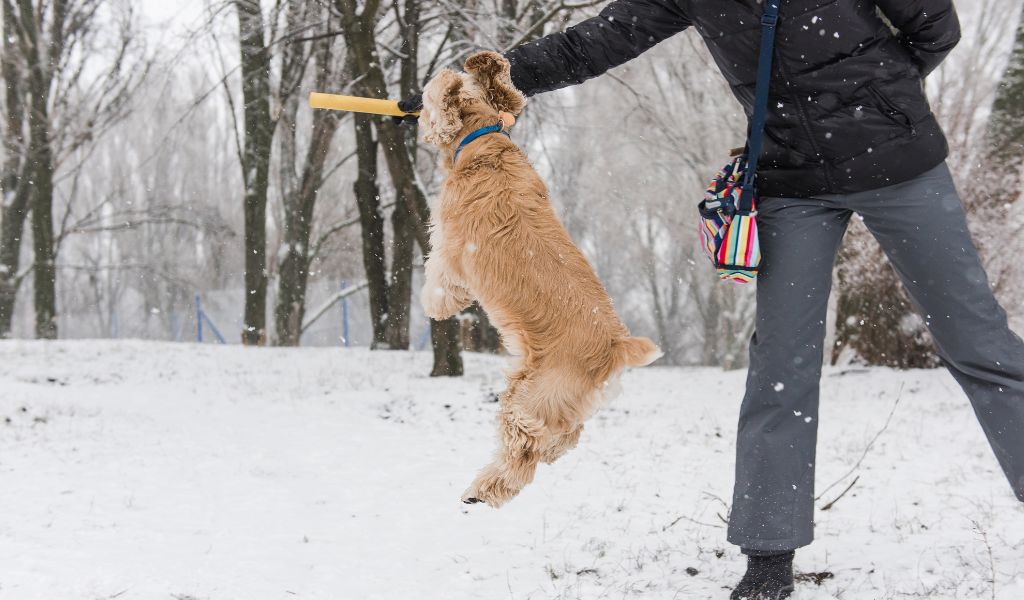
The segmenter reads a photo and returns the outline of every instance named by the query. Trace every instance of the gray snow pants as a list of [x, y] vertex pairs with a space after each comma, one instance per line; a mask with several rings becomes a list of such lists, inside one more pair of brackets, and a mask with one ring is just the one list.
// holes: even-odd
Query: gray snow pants
[[984, 431], [1018, 499], [1024, 501], [1024, 342], [1009, 329], [1006, 315], [994, 297], [967, 228], [964, 211], [947, 166], [943, 164], [910, 181], [866, 192], [801, 199], [765, 198], [760, 205], [758, 219], [763, 256], [762, 270], [757, 281], [756, 331], [750, 342], [750, 364], [738, 430], [735, 487], [727, 540], [754, 552], [791, 550], [809, 544], [813, 540], [814, 474], [820, 380], [827, 308], [835, 257], [851, 215], [857, 212], [886, 253], [932, 333], [944, 363], [968, 395]]

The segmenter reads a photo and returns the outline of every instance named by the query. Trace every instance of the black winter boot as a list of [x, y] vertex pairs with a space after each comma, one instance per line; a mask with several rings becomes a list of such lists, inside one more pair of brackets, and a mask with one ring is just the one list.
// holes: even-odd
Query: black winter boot
[[745, 574], [730, 596], [730, 600], [781, 600], [789, 597], [794, 590], [794, 583], [792, 562], [795, 554], [794, 550], [785, 553], [772, 554], [754, 553], [748, 555], [748, 566]]

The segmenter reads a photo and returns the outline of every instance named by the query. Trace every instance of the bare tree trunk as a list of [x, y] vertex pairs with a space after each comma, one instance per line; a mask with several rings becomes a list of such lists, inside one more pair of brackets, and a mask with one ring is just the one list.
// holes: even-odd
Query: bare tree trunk
[[[374, 118], [364, 115], [356, 115], [355, 120], [358, 172], [355, 188], [362, 230], [364, 267], [369, 284], [369, 297], [374, 336], [373, 349], [398, 349], [408, 347], [408, 342], [403, 346], [394, 321], [401, 321], [402, 315], [407, 313], [408, 305], [393, 306], [392, 301], [401, 302], [401, 297], [390, 290], [395, 277], [388, 280], [385, 251], [383, 216], [380, 212], [380, 194], [377, 182], [378, 175], [377, 160], [379, 140], [373, 137]], [[364, 4], [362, 13], [358, 13], [355, 0], [336, 0], [347, 45], [347, 71], [360, 79], [354, 90], [357, 94], [373, 97], [386, 96], [386, 87], [375, 48], [374, 26], [379, 2], [372, 0]], [[411, 252], [400, 251], [407, 234], [400, 216], [393, 217], [392, 270], [402, 273], [411, 269]], [[407, 257], [408, 265], [403, 268], [402, 256]]]
[[299, 346], [302, 324], [304, 319], [310, 260], [309, 250], [314, 210], [318, 196], [326, 158], [333, 138], [338, 126], [337, 118], [332, 114], [322, 111], [314, 116], [313, 133], [300, 186], [292, 202], [286, 206], [284, 229], [287, 250], [279, 265], [279, 290], [276, 310], [278, 345]]
[[[358, 149], [361, 153], [369, 149], [368, 133], [361, 130], [363, 123], [374, 123], [378, 136], [377, 144], [373, 144], [374, 153], [382, 145], [395, 189], [397, 203], [392, 216], [391, 268], [389, 277], [385, 276], [385, 283], [381, 287], [377, 270], [385, 260], [382, 253], [378, 256], [364, 254], [364, 261], [367, 265], [367, 275], [370, 280], [375, 326], [380, 315], [382, 331], [378, 348], [405, 349], [409, 347], [409, 310], [411, 302], [411, 282], [415, 224], [410, 222], [405, 190], [395, 178], [402, 176], [405, 165], [395, 165], [397, 147], [407, 164], [411, 165], [405, 153], [405, 143], [401, 133], [390, 120], [360, 118], [357, 122]], [[358, 12], [355, 1], [336, 0], [348, 48], [349, 71], [360, 78], [356, 88], [357, 94], [372, 97], [386, 97], [388, 93], [380, 58], [377, 52], [374, 29], [379, 2], [364, 2], [362, 13]], [[378, 211], [379, 201], [365, 198], [361, 202], [361, 218], [364, 222], [382, 219]], [[367, 173], [371, 160], [376, 173], [376, 154], [364, 156], [360, 154], [360, 177]], [[376, 238], [377, 223], [370, 223], [371, 231], [364, 230], [364, 250], [378, 254], [377, 248], [366, 246], [366, 240]], [[361, 190], [357, 188], [357, 195], [370, 194], [371, 188], [367, 186]]]
[[0, 173], [0, 339], [9, 337], [19, 284], [20, 254], [25, 222], [28, 214], [29, 187], [23, 184], [23, 174], [27, 164], [25, 160], [24, 109], [25, 101], [21, 75], [22, 63], [18, 60], [19, 50], [16, 43], [15, 10], [12, 0], [3, 0], [3, 54], [0, 58], [0, 75], [5, 83], [5, 104], [7, 112], [4, 124], [4, 149], [6, 157]]
[[234, 0], [239, 23], [240, 49], [244, 111], [244, 149], [241, 163], [245, 188], [244, 199], [245, 259], [245, 303], [241, 338], [244, 345], [263, 345], [266, 341], [266, 297], [267, 293], [266, 250], [266, 212], [269, 181], [269, 167], [273, 141], [274, 125], [270, 111], [269, 52], [264, 43], [264, 23], [259, 0]]
[[[399, 202], [392, 214], [393, 239], [392, 246], [392, 267], [389, 288], [389, 312], [386, 335], [388, 346], [393, 349], [410, 347], [410, 314], [412, 294], [412, 268], [415, 251], [415, 219], [411, 219], [406, 200], [408, 192], [405, 188], [400, 190], [391, 160], [387, 159]], [[407, 97], [413, 92], [417, 82], [419, 9], [416, 0], [405, 0], [404, 10], [399, 9], [400, 0], [392, 0], [395, 13], [400, 15], [399, 24], [401, 47], [399, 93], [401, 97]], [[406, 126], [402, 130], [381, 134], [386, 158], [395, 152], [408, 151], [410, 158], [409, 164], [401, 166], [405, 171], [398, 176], [402, 178], [415, 171], [416, 126]], [[397, 133], [401, 143], [394, 142], [391, 133]], [[395, 129], [389, 121], [383, 126]], [[378, 131], [382, 126], [381, 121], [377, 120]], [[386, 94], [386, 90], [381, 89], [377, 92]]]
[[[277, 95], [281, 105], [277, 117], [278, 160], [279, 184], [282, 208], [282, 225], [280, 250], [274, 256], [277, 262], [278, 293], [274, 310], [275, 324], [274, 344], [281, 346], [299, 346], [303, 316], [306, 280], [305, 269], [307, 248], [299, 241], [303, 237], [304, 217], [299, 194], [297, 121], [300, 102], [298, 94], [292, 93], [304, 74], [304, 46], [301, 42], [284, 43], [281, 53], [281, 72]], [[306, 3], [288, 2], [286, 8], [286, 31], [298, 31], [306, 25]], [[314, 119], [322, 117], [328, 111], [315, 111]]]
[[454, 318], [450, 318], [443, 321], [431, 321], [431, 334], [434, 357], [434, 364], [430, 375], [433, 377], [460, 376], [464, 375], [464, 368], [459, 341], [459, 322]]
[[[279, 259], [277, 304], [275, 308], [276, 340], [277, 345], [299, 346], [305, 312], [307, 286], [310, 266], [310, 242], [314, 211], [329, 149], [339, 124], [336, 114], [331, 111], [316, 111], [313, 116], [312, 135], [306, 155], [301, 178], [296, 178], [295, 124], [299, 103], [294, 88], [303, 75], [303, 61], [293, 57], [291, 52], [286, 51], [282, 76], [282, 97], [288, 98], [282, 118], [287, 120], [286, 137], [288, 149], [281, 154], [283, 187], [284, 222], [283, 232], [285, 252]], [[314, 42], [313, 50], [317, 89], [324, 89], [334, 74], [332, 58], [332, 38], [326, 37]], [[289, 7], [289, 31], [295, 31], [307, 20], [305, 15]], [[289, 47], [301, 48], [295, 43]]]
[[385, 344], [388, 349], [408, 349], [410, 345], [410, 315], [412, 292], [413, 261], [415, 248], [413, 225], [410, 221], [409, 212], [402, 203], [398, 203], [392, 213], [391, 270], [388, 285], [388, 311], [385, 332]]
[[53, 157], [49, 134], [49, 109], [50, 85], [52, 74], [49, 69], [55, 67], [55, 59], [61, 55], [67, 5], [66, 0], [55, 0], [52, 9], [51, 36], [49, 42], [48, 53], [44, 54], [41, 45], [43, 23], [37, 23], [31, 0], [19, 0], [22, 52], [28, 72], [28, 88], [30, 99], [28, 124], [29, 128], [28, 171], [31, 190], [30, 195], [34, 257], [33, 280], [36, 336], [41, 339], [53, 339], [57, 338], [53, 217]]
[[34, 84], [29, 86], [34, 95], [30, 120], [30, 152], [32, 189], [31, 196], [32, 227], [34, 256], [33, 280], [36, 336], [41, 339], [56, 339], [58, 335], [56, 317], [56, 270], [54, 257], [53, 208], [53, 165], [50, 147], [46, 139], [48, 128], [48, 113], [44, 101], [36, 101], [37, 88]]
[[373, 135], [371, 117], [364, 115], [354, 115], [357, 162], [357, 178], [354, 184], [354, 192], [360, 217], [364, 269], [367, 277], [373, 336], [372, 349], [386, 348], [386, 322], [388, 310], [385, 245], [383, 221], [380, 211], [380, 197], [377, 182], [377, 142]]

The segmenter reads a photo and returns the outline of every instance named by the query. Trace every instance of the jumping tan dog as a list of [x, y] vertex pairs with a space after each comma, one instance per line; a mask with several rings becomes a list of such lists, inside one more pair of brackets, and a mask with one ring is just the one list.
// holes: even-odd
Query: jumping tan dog
[[453, 161], [459, 142], [478, 129], [500, 123], [507, 129], [527, 100], [511, 83], [509, 63], [497, 53], [481, 52], [466, 60], [464, 75], [445, 69], [426, 86], [420, 121], [425, 141], [440, 147], [448, 177], [432, 210], [431, 252], [425, 266], [425, 283], [420, 297], [428, 317], [445, 320], [478, 300], [502, 335], [507, 350], [520, 359], [508, 373], [508, 389], [501, 395], [499, 417], [500, 445], [493, 462], [482, 470], [463, 496], [464, 503], [484, 502], [496, 508], [507, 502], [532, 481], [538, 461], [551, 463], [577, 444], [584, 421], [597, 409], [607, 385], [626, 367], [648, 365], [662, 355], [657, 346], [647, 338], [632, 337], [615, 312], [610, 299], [587, 260], [575, 246], [553, 210], [545, 186], [522, 151], [508, 137], [498, 134], [484, 135], [464, 146]]

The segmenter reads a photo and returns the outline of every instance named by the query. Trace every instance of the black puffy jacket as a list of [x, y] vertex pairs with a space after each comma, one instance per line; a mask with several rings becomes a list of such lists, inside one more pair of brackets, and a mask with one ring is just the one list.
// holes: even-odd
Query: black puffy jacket
[[[939, 65], [960, 38], [959, 22], [951, 0], [782, 0], [764, 148], [757, 176], [761, 195], [803, 197], [824, 193], [847, 193], [879, 188], [911, 179], [942, 162], [949, 151], [945, 139], [923, 92], [922, 78]], [[527, 96], [583, 82], [629, 60], [690, 25], [696, 27], [749, 118], [752, 111], [763, 7], [757, 0], [615, 0], [598, 15], [564, 31], [508, 51], [513, 81]], [[901, 32], [897, 35], [887, 26], [880, 12]]]

